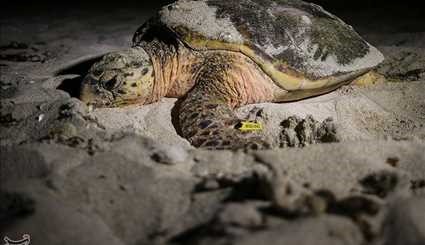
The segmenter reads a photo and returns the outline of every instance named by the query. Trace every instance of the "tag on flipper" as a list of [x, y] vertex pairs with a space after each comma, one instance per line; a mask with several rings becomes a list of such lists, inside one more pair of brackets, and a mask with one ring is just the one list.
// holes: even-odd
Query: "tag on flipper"
[[247, 132], [250, 131], [259, 131], [263, 130], [263, 127], [261, 123], [250, 121], [241, 121], [237, 126], [237, 128], [241, 131]]

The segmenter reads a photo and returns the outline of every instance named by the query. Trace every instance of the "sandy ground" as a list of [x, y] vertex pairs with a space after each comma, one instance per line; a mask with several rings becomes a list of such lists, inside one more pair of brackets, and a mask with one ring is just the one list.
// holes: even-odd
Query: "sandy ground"
[[[78, 78], [98, 55], [128, 46], [133, 32], [150, 14], [136, 9], [122, 9], [107, 13], [92, 13], [75, 10], [63, 15], [53, 12], [42, 16], [10, 17], [1, 19], [0, 78], [1, 85], [0, 130], [0, 235], [18, 239], [29, 233], [33, 244], [280, 244], [418, 244], [425, 243], [425, 79], [425, 26], [410, 19], [392, 25], [388, 17], [374, 18], [374, 22], [364, 21], [375, 16], [375, 12], [341, 13], [362, 35], [384, 53], [386, 61], [376, 70], [388, 80], [366, 87], [351, 85], [325, 95], [293, 103], [250, 105], [239, 109], [238, 114], [244, 118], [254, 106], [263, 110], [260, 120], [264, 123], [266, 136], [275, 146], [274, 150], [254, 152], [204, 151], [195, 149], [176, 132], [171, 113], [177, 99], [166, 98], [155, 104], [122, 108], [91, 110], [72, 96], [79, 82]], [[319, 122], [332, 118], [338, 142], [279, 148], [282, 144], [283, 121], [294, 114], [302, 120], [310, 115]], [[405, 28], [415, 23], [417, 28]]]

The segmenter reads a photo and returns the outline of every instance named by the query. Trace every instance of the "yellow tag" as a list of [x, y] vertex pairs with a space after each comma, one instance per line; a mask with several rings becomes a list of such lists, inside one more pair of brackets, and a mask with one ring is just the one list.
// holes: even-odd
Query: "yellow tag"
[[263, 130], [263, 127], [261, 123], [246, 121], [240, 123], [242, 124], [241, 127], [240, 126], [239, 130], [244, 131], [259, 131]]

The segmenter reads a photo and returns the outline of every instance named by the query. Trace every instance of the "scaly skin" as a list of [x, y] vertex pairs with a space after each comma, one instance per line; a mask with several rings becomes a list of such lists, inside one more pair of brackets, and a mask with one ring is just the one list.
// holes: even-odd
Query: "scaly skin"
[[179, 110], [179, 122], [182, 134], [186, 138], [196, 147], [211, 149], [266, 149], [271, 146], [261, 137], [261, 133], [249, 132], [244, 132], [238, 129], [242, 120], [235, 115], [234, 109], [245, 104], [260, 102], [273, 101], [274, 90], [278, 89], [268, 77], [264, 75], [254, 63], [246, 57], [238, 53], [228, 52], [212, 52], [206, 55], [205, 59], [196, 79], [196, 85], [187, 95], [181, 103]]
[[235, 115], [234, 109], [243, 105], [262, 102], [273, 101], [275, 96], [286, 92], [281, 89], [250, 59], [244, 55], [237, 52], [225, 51], [211, 51], [197, 52], [185, 47], [181, 44], [176, 46], [167, 45], [159, 41], [153, 40], [143, 44], [143, 48], [150, 53], [156, 76], [153, 97], [158, 99], [164, 96], [182, 98], [178, 111], [180, 132], [186, 138], [196, 147], [211, 149], [262, 149], [269, 148], [269, 144], [261, 137], [261, 133], [249, 132], [243, 132], [236, 128], [242, 120]]

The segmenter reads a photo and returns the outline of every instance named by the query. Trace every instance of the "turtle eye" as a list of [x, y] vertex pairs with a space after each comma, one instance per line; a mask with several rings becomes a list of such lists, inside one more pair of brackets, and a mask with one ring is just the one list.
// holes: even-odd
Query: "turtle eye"
[[111, 91], [119, 87], [120, 84], [119, 81], [118, 81], [116, 76], [115, 76], [111, 79], [103, 82], [103, 87], [108, 90]]

